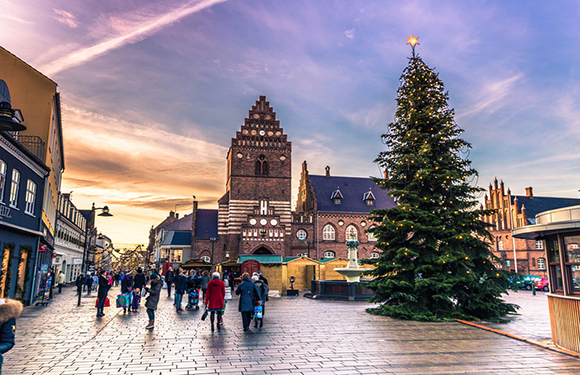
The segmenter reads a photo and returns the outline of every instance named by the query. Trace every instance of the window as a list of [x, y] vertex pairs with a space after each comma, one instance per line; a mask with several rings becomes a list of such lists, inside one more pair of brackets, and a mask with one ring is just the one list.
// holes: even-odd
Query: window
[[536, 249], [541, 250], [543, 250], [544, 246], [543, 248], [543, 241], [541, 240], [537, 240], [535, 241], [536, 247]]
[[378, 259], [379, 257], [379, 253], [375, 252], [373, 252], [371, 253], [369, 258], [372, 259]]
[[375, 205], [374, 204], [376, 198], [372, 192], [373, 191], [369, 191], [363, 194], [363, 201], [369, 206]]
[[332, 241], [330, 240], [335, 240], [335, 230], [333, 226], [329, 224], [327, 224], [323, 229], [323, 240], [327, 240]]
[[376, 237], [375, 237], [374, 233], [370, 232], [370, 230], [371, 230], [377, 226], [374, 226], [374, 225], [369, 228], [369, 233], [368, 231], [367, 233], [368, 241], [377, 241]]
[[13, 169], [10, 196], [10, 206], [15, 207], [17, 207], [18, 199], [18, 195], [20, 180], [20, 173], [17, 169]]
[[6, 164], [4, 161], [0, 160], [0, 202], [4, 202], [4, 189], [6, 177]]
[[31, 180], [27, 180], [26, 202], [26, 205], [25, 212], [32, 215], [34, 214], [35, 205], [36, 191], [37, 185]]
[[503, 241], [498, 241], [498, 250], [504, 250]]
[[343, 196], [339, 189], [336, 189], [331, 195], [331, 199], [335, 205], [341, 205], [344, 197]]
[[351, 225], [347, 227], [346, 232], [346, 239], [349, 240], [356, 240], [358, 239], [358, 235], [357, 230], [353, 225]]
[[335, 253], [332, 251], [328, 251], [324, 252], [324, 258], [335, 258]]
[[268, 163], [265, 156], [264, 155], [260, 155], [256, 161], [255, 168], [255, 174], [260, 175], [268, 175], [269, 173], [269, 168]]
[[565, 265], [568, 272], [565, 273], [569, 286], [569, 290], [575, 293], [580, 293], [580, 235], [575, 236], [568, 236], [564, 237], [565, 255]]
[[545, 258], [542, 257], [537, 259], [537, 264], [538, 270], [546, 270]]
[[548, 259], [550, 270], [550, 281], [552, 285], [552, 290], [563, 292], [563, 287], [562, 270], [560, 264], [559, 247], [557, 238], [546, 239], [546, 246], [548, 255]]

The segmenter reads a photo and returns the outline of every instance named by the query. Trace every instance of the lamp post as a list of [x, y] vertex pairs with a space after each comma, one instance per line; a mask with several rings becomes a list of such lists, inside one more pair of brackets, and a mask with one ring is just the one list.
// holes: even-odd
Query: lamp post
[[[109, 213], [109, 209], [108, 206], [101, 207], [97, 208], [94, 203], [93, 203], [89, 217], [87, 221], [87, 226], [85, 232], [85, 245], [83, 251], [83, 255], [81, 267], [81, 274], [86, 275], [86, 270], [85, 270], [87, 254], [89, 249], [92, 245], [92, 239], [95, 234], [95, 211], [99, 210], [103, 211], [97, 216], [112, 217], [113, 215]], [[82, 287], [81, 289], [81, 293], [79, 293], [77, 306], [81, 306]]]
[[212, 267], [213, 269], [214, 261], [214, 245], [217, 238], [210, 238], [211, 244], [212, 244], [211, 255], [211, 259]]

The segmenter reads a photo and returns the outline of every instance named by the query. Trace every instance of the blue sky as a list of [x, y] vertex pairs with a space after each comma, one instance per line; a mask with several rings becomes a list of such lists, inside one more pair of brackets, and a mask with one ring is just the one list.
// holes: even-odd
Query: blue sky
[[225, 192], [225, 156], [231, 140], [259, 95], [266, 95], [293, 144], [294, 189], [297, 185], [301, 161], [307, 160], [311, 174], [322, 174], [329, 164], [334, 175], [361, 176], [380, 175], [373, 160], [384, 147], [379, 138], [393, 118], [398, 81], [411, 53], [405, 36], [420, 36], [417, 50], [427, 64], [436, 69], [445, 84], [459, 126], [465, 130], [464, 138], [474, 145], [470, 158], [480, 174], [479, 185], [485, 187], [497, 176], [516, 194], [524, 194], [525, 186], [533, 186], [536, 195], [579, 197], [580, 165], [574, 151], [580, 137], [579, 70], [580, 3], [573, 1], [249, 1], [71, 1], [0, 0], [0, 45], [58, 82], [63, 104], [66, 169], [62, 191], [74, 191], [73, 200], [79, 208], [108, 204], [116, 217], [96, 223], [116, 243], [146, 243], [148, 229], [162, 220], [178, 204], [177, 210], [183, 214], [190, 210], [192, 194], [207, 208], [216, 207], [215, 201]]

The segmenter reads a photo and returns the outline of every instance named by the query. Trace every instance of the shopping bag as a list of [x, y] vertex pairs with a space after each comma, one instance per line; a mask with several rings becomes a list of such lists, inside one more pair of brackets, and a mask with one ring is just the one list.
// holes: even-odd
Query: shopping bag
[[[104, 305], [104, 307], [110, 307], [110, 302], [108, 297], [106, 297]], [[95, 307], [98, 307], [99, 299], [98, 297], [96, 300]]]
[[118, 294], [116, 300], [116, 307], [118, 308], [125, 307], [126, 309], [126, 297], [122, 294]]
[[263, 316], [263, 306], [259, 305], [254, 307], [254, 318], [259, 319], [261, 319]]
[[208, 312], [207, 308], [206, 308], [202, 316], [201, 315], [201, 320], [203, 321], [207, 318], [208, 314]]

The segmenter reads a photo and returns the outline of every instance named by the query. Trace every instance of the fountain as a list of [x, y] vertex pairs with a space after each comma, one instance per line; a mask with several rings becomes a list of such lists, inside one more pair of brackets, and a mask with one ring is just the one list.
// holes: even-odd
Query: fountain
[[315, 299], [349, 300], [354, 301], [366, 300], [370, 298], [374, 295], [373, 291], [360, 284], [360, 274], [373, 269], [367, 268], [361, 268], [358, 263], [357, 249], [360, 243], [353, 236], [345, 242], [348, 248], [348, 262], [346, 268], [333, 268], [340, 274], [347, 277], [347, 280], [313, 280], [311, 286], [311, 293], [304, 294], [305, 297]]
[[373, 269], [365, 268], [361, 268], [358, 263], [358, 253], [357, 249], [360, 242], [351, 235], [351, 238], [346, 241], [346, 244], [348, 248], [348, 263], [346, 268], [335, 268], [334, 270], [342, 275], [347, 276], [347, 282], [360, 282], [360, 274]]

